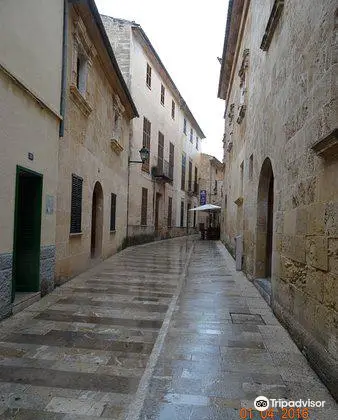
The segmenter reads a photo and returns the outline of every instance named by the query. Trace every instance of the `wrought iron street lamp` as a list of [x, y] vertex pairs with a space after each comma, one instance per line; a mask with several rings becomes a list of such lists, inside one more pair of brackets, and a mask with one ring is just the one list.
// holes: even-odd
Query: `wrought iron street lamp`
[[150, 155], [148, 148], [147, 148], [143, 146], [139, 152], [141, 160], [142, 161], [135, 161], [128, 159], [128, 164], [133, 163], [144, 163], [148, 161], [149, 159], [149, 153]]
[[130, 185], [130, 164], [133, 163], [141, 163], [143, 164], [149, 160], [150, 153], [148, 148], [147, 148], [143, 146], [139, 151], [140, 156], [141, 160], [140, 161], [136, 161], [130, 160], [129, 156], [128, 159], [128, 171], [127, 192], [127, 200], [126, 229], [126, 238], [128, 242], [129, 231], [128, 226], [129, 228], [129, 205]]

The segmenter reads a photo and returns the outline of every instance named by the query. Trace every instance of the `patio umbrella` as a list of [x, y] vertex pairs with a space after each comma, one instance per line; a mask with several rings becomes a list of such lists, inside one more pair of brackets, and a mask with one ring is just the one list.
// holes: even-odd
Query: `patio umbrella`
[[190, 209], [189, 211], [203, 211], [212, 212], [212, 211], [216, 212], [221, 210], [221, 207], [216, 205], [210, 204], [207, 204], [200, 206]]

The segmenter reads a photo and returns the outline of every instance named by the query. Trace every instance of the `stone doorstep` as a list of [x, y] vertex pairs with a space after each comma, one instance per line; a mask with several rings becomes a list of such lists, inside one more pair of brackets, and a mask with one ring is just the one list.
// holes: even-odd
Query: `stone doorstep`
[[15, 299], [13, 304], [12, 313], [13, 315], [23, 310], [41, 299], [41, 293], [39, 292], [20, 292], [15, 294]]

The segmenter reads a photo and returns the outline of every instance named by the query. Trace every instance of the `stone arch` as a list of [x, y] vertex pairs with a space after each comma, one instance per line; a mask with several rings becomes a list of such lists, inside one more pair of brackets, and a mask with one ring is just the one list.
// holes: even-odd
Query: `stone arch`
[[257, 211], [256, 234], [255, 265], [255, 278], [271, 278], [272, 260], [273, 229], [274, 197], [274, 176], [271, 161], [268, 157], [263, 162], [260, 174], [259, 181], [257, 199]]
[[92, 209], [91, 232], [91, 258], [97, 258], [101, 256], [102, 252], [103, 227], [103, 206], [104, 202], [103, 197], [103, 190], [100, 182], [96, 182], [94, 187], [92, 201]]

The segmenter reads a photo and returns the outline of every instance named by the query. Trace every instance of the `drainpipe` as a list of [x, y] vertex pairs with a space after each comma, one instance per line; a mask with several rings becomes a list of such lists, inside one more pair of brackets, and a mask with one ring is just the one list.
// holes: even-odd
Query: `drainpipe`
[[63, 34], [62, 57], [62, 62], [61, 85], [60, 109], [60, 114], [62, 117], [59, 128], [59, 137], [64, 137], [65, 115], [66, 100], [67, 78], [67, 67], [68, 45], [68, 21], [69, 17], [68, 0], [64, 0], [64, 5], [63, 28]]
[[[130, 181], [130, 174], [129, 155], [128, 153], [127, 168], [127, 202], [126, 221], [126, 241], [128, 241], [129, 229], [129, 199]], [[131, 122], [130, 123], [131, 125]]]

